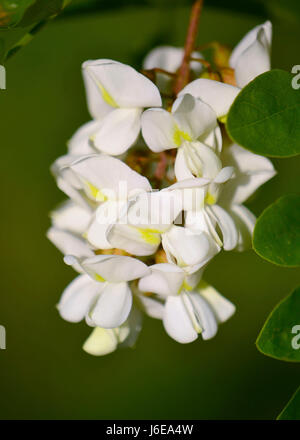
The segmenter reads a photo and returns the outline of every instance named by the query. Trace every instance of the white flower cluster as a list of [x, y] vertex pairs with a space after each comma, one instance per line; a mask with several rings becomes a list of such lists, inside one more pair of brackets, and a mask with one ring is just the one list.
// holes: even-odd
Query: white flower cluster
[[[256, 76], [270, 68], [271, 23], [267, 22], [250, 31], [232, 52], [229, 63], [235, 75], [236, 86], [205, 77], [200, 62], [192, 61], [191, 68], [195, 78], [174, 99], [166, 97], [183, 56], [183, 50], [171, 47], [162, 47], [153, 50], [145, 59], [144, 68], [149, 70], [159, 68], [155, 83], [128, 65], [106, 59], [84, 62], [83, 71], [89, 111], [93, 119], [78, 130], [68, 143], [68, 153], [55, 162], [52, 168], [59, 188], [70, 198], [52, 213], [52, 225], [48, 232], [48, 237], [64, 255], [65, 262], [73, 267], [79, 274], [64, 291], [58, 306], [59, 314], [69, 322], [78, 322], [84, 319], [94, 329], [84, 345], [84, 350], [94, 355], [103, 355], [113, 351], [120, 345], [132, 346], [141, 328], [142, 313], [161, 320], [167, 333], [179, 343], [191, 343], [201, 334], [204, 339], [212, 338], [217, 332], [218, 324], [227, 320], [235, 311], [234, 305], [201, 279], [204, 267], [222, 248], [242, 250], [251, 244], [251, 238], [255, 217], [243, 204], [254, 191], [276, 173], [270, 161], [229, 142], [223, 123], [230, 107], [241, 88]], [[196, 53], [194, 58], [203, 56]]]

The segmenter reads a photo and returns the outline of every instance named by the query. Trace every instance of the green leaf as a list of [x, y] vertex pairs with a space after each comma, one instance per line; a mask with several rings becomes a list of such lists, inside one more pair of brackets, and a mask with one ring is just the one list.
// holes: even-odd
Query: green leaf
[[267, 319], [257, 339], [256, 343], [257, 347], [263, 354], [280, 360], [294, 362], [300, 362], [300, 287], [299, 287], [278, 304]]
[[47, 19], [53, 17], [61, 12], [66, 3], [64, 0], [49, 0], [46, 2], [43, 0], [35, 0], [34, 4], [29, 8], [27, 10], [19, 24], [19, 26], [25, 27], [33, 25], [39, 22]]
[[46, 2], [43, 0], [22, 0], [18, 3], [11, 0], [0, 0], [0, 64], [4, 62], [32, 39], [35, 33], [50, 19], [54, 17], [62, 11], [72, 0], [49, 0]]
[[277, 420], [300, 420], [300, 386], [282, 411], [277, 418]]
[[227, 120], [227, 130], [233, 141], [250, 150], [255, 153], [267, 156], [280, 157], [289, 157], [300, 153], [300, 92], [292, 87], [293, 74], [280, 70], [272, 70], [257, 77], [242, 90], [235, 100], [229, 112]]
[[17, 1], [13, 0], [2, 0], [0, 3], [0, 28], [4, 29], [5, 28], [9, 28], [15, 26], [21, 19], [27, 8], [33, 4], [35, 0], [21, 0]]
[[290, 194], [282, 197], [265, 209], [258, 219], [255, 226], [253, 236], [253, 247], [257, 254], [268, 261], [281, 266], [295, 267], [300, 265], [300, 195]]

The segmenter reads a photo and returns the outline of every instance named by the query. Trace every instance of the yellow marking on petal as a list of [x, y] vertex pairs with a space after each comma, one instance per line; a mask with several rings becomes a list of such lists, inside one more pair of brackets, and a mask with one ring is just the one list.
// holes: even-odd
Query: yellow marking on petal
[[193, 290], [193, 287], [187, 283], [189, 282], [185, 281], [187, 280], [185, 279], [180, 287], [179, 291], [178, 292], [179, 295], [182, 291], [183, 290], [189, 291]]
[[175, 144], [179, 147], [185, 139], [186, 142], [187, 141], [192, 141], [192, 139], [190, 135], [186, 132], [180, 130], [178, 126], [176, 124], [175, 129], [173, 135], [173, 140]]
[[208, 192], [205, 197], [204, 202], [210, 205], [212, 205], [216, 203], [216, 199], [213, 195]]
[[100, 190], [91, 183], [87, 181], [85, 181], [85, 183], [88, 188], [88, 195], [98, 202], [103, 202], [107, 200], [107, 197], [103, 194], [101, 190]]
[[98, 195], [97, 193], [96, 200], [99, 202], [103, 202], [107, 200], [107, 196], [104, 195], [102, 191], [98, 190]]
[[94, 275], [94, 279], [99, 282], [104, 282], [106, 281], [103, 277], [96, 273]]
[[87, 184], [90, 193], [92, 197], [96, 199], [97, 195], [98, 195], [98, 191], [99, 191], [97, 187], [96, 187], [92, 184], [90, 182], [86, 181], [86, 186]]
[[87, 68], [89, 74], [99, 89], [99, 90], [101, 93], [103, 100], [109, 105], [116, 108], [119, 107], [117, 103], [116, 103], [114, 99], [100, 82], [94, 74], [92, 70], [88, 68], [88, 70]]
[[190, 284], [189, 286], [188, 282], [185, 280], [184, 279], [183, 286], [184, 289], [189, 291], [193, 289], [193, 288]]
[[229, 115], [225, 114], [227, 115], [224, 115], [218, 118], [218, 119], [221, 123], [226, 124], [227, 120], [227, 116]]
[[109, 105], [115, 108], [119, 107], [113, 98], [109, 93], [103, 86], [100, 82], [97, 81], [97, 84], [100, 90], [103, 100]]
[[160, 231], [155, 229], [151, 229], [137, 228], [142, 237], [142, 238], [146, 243], [154, 245], [158, 245], [160, 242], [160, 236], [157, 235], [160, 234]]

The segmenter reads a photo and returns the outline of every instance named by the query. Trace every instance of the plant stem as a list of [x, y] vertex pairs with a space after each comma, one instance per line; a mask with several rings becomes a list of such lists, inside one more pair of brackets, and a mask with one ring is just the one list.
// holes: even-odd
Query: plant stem
[[196, 0], [192, 8], [191, 12], [189, 25], [184, 49], [184, 54], [183, 58], [174, 87], [174, 93], [177, 95], [189, 81], [190, 73], [190, 58], [195, 46], [195, 42], [197, 34], [200, 15], [202, 10], [203, 0]]
[[194, 61], [200, 63], [205, 66], [208, 70], [212, 70], [211, 65], [209, 62], [201, 58], [198, 58], [190, 57], [190, 61]]

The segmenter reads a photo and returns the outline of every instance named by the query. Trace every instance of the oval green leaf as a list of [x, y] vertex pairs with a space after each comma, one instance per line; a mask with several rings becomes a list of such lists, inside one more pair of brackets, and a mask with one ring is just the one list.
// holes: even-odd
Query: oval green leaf
[[253, 248], [261, 257], [275, 264], [292, 267], [300, 266], [300, 195], [291, 194], [282, 197], [265, 209], [257, 221], [254, 229], [253, 240]]
[[299, 287], [278, 304], [267, 319], [257, 339], [256, 343], [257, 347], [263, 354], [280, 360], [292, 362], [300, 362], [300, 287]]
[[276, 420], [300, 420], [300, 386], [283, 410], [279, 415]]
[[261, 75], [256, 78], [245, 87], [238, 95], [230, 109], [227, 120], [227, 130], [233, 141], [255, 153], [267, 156], [280, 157], [289, 157], [300, 153], [300, 90], [292, 87], [297, 85], [296, 77], [289, 73], [281, 70], [272, 70]]

